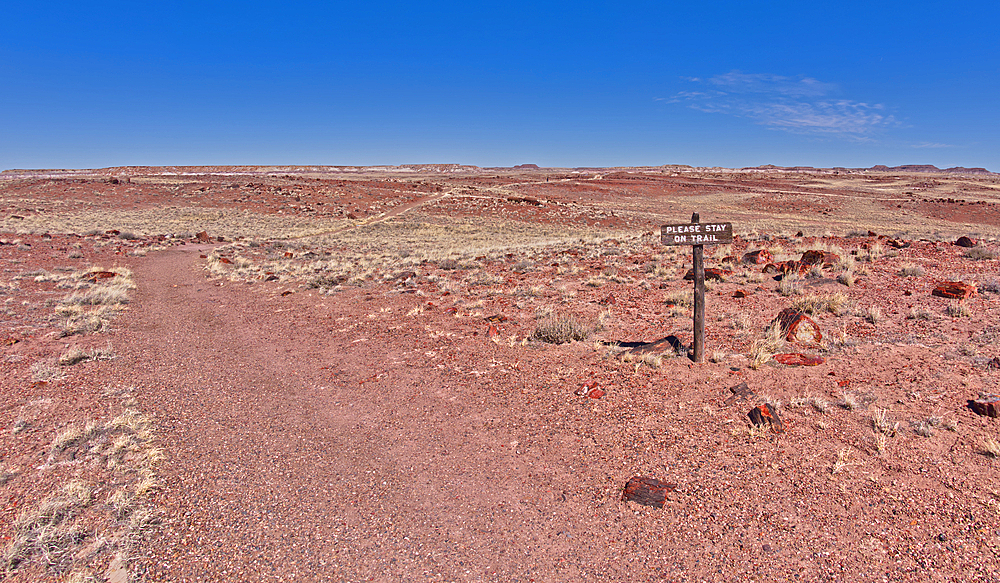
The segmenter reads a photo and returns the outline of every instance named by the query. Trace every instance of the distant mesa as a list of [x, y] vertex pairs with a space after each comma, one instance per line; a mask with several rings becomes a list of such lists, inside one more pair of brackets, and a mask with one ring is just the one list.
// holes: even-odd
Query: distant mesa
[[867, 171], [878, 172], [937, 173], [966, 174], [992, 174], [994, 173], [984, 168], [953, 167], [945, 169], [941, 169], [933, 165], [926, 164], [920, 165], [902, 165], [890, 167], [885, 165], [876, 165], [869, 168], [855, 168], [835, 167], [828, 169], [805, 166], [784, 167], [769, 164], [753, 167], [744, 168], [741, 170], [753, 170], [799, 172], [826, 172], [831, 170], [837, 172], [863, 172]]
[[890, 167], [882, 165], [877, 165], [870, 168], [871, 171], [894, 172], [917, 172], [940, 173], [973, 174], [993, 174], [984, 168], [979, 168], [953, 167], [945, 169], [940, 169], [933, 165], [905, 165]]
[[533, 170], [540, 169], [540, 167], [536, 164], [522, 164], [514, 166], [513, 165], [512, 169], [516, 169]]

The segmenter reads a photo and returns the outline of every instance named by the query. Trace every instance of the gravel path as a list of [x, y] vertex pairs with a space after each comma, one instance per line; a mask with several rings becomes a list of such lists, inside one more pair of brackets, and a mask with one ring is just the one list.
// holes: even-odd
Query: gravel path
[[304, 298], [309, 311], [301, 311], [295, 297], [264, 296], [248, 286], [208, 281], [196, 264], [201, 248], [191, 246], [158, 254], [136, 269], [139, 288], [132, 312], [123, 318], [117, 374], [121, 382], [138, 385], [145, 407], [157, 417], [170, 459], [164, 465], [165, 489], [159, 499], [167, 513], [166, 523], [148, 547], [149, 557], [138, 570], [157, 581], [398, 580], [424, 577], [471, 581], [520, 567], [529, 575], [532, 567], [517, 556], [540, 552], [523, 545], [536, 536], [505, 508], [504, 502], [524, 495], [530, 467], [517, 461], [511, 447], [493, 447], [503, 431], [480, 432], [484, 422], [495, 417], [479, 397], [432, 370], [410, 368], [396, 347], [366, 336], [379, 330], [360, 326], [345, 334], [330, 331], [364, 322], [364, 300], [339, 296], [339, 301]]

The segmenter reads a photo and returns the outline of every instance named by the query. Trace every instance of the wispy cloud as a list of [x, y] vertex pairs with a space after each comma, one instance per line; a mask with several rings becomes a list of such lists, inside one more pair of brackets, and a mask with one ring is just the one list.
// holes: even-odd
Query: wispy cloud
[[927, 142], [920, 142], [922, 143], [912, 144], [911, 147], [916, 148], [952, 148], [957, 146], [950, 144], [939, 143]]
[[747, 118], [773, 129], [792, 133], [837, 136], [855, 140], [868, 141], [880, 130], [899, 125], [893, 116], [885, 111], [885, 106], [835, 97], [839, 90], [836, 85], [808, 77], [795, 78], [765, 74], [748, 74], [737, 71], [708, 78], [691, 78], [685, 79], [693, 85], [692, 90], [679, 92], [665, 101], [672, 103], [682, 103], [693, 109], [708, 113], [718, 113]]

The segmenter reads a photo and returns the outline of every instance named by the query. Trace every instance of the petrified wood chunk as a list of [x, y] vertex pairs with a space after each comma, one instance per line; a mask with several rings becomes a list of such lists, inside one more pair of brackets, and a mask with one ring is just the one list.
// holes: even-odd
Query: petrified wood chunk
[[791, 308], [784, 308], [772, 322], [772, 326], [779, 326], [784, 335], [786, 340], [790, 342], [809, 343], [819, 343], [822, 339], [822, 335], [819, 327], [817, 323], [802, 312]]
[[978, 291], [975, 285], [963, 282], [951, 282], [945, 281], [936, 286], [931, 295], [952, 299], [965, 299], [974, 296]]
[[776, 433], [783, 433], [785, 428], [776, 411], [768, 402], [763, 405], [756, 407], [749, 412], [748, 417], [755, 426], [762, 427], [769, 425], [772, 431]]
[[666, 494], [676, 488], [677, 484], [662, 482], [654, 478], [637, 476], [630, 479], [625, 486], [622, 497], [622, 501], [632, 501], [640, 504], [662, 509], [664, 505]]
[[981, 394], [979, 399], [969, 401], [969, 406], [976, 414], [997, 418], [1000, 414], [1000, 396], [989, 394]]

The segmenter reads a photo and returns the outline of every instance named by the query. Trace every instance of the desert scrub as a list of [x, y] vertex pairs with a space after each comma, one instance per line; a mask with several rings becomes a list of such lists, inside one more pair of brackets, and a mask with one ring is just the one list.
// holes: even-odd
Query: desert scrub
[[71, 348], [59, 356], [58, 364], [62, 366], [71, 366], [84, 361], [103, 360], [108, 360], [114, 357], [114, 352], [110, 342], [106, 347], [87, 350], [76, 347]]
[[908, 264], [904, 264], [900, 269], [898, 275], [905, 277], [922, 277], [924, 274], [924, 269], [918, 265]]
[[975, 260], [991, 260], [997, 258], [997, 252], [982, 246], [976, 246], [968, 249], [966, 252], [966, 257]]
[[933, 315], [930, 311], [922, 308], [913, 307], [909, 311], [906, 317], [907, 319], [916, 320], [928, 320], [932, 319]]
[[855, 276], [853, 272], [849, 270], [840, 273], [837, 277], [837, 282], [848, 287], [853, 287], [855, 283]]
[[531, 336], [532, 339], [551, 344], [561, 344], [576, 341], [584, 340], [592, 333], [592, 328], [588, 326], [575, 317], [570, 315], [563, 314], [556, 316], [549, 316], [538, 323]]
[[946, 314], [954, 318], [957, 317], [971, 317], [971, 310], [963, 303], [959, 301], [951, 301], [946, 308]]
[[693, 307], [693, 292], [689, 291], [680, 290], [678, 291], [670, 292], [664, 296], [664, 303], [669, 306]]
[[783, 276], [778, 286], [778, 292], [783, 296], [797, 295], [803, 293], [799, 276], [795, 274], [790, 273]]
[[825, 294], [809, 294], [796, 299], [792, 303], [793, 308], [808, 314], [815, 314], [827, 311], [835, 315], [841, 315], [849, 305], [849, 300], [846, 294], [839, 292]]
[[748, 356], [750, 366], [753, 370], [757, 370], [769, 361], [777, 351], [784, 347], [785, 343], [784, 334], [780, 325], [772, 325], [767, 328], [762, 338], [757, 339], [752, 342]]
[[884, 319], [884, 316], [881, 308], [876, 305], [871, 305], [860, 310], [859, 315], [866, 321], [874, 325], [876, 325]]
[[61, 488], [59, 492], [41, 501], [36, 507], [23, 509], [17, 516], [13, 525], [13, 537], [3, 554], [4, 570], [8, 575], [38, 555], [49, 567], [57, 572], [66, 569], [73, 559], [74, 548], [88, 536], [87, 531], [80, 527], [72, 525], [72, 520], [92, 503], [92, 488], [84, 482], [73, 480]]

